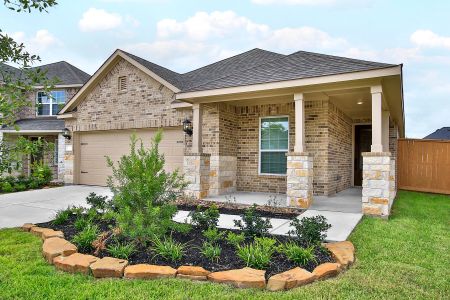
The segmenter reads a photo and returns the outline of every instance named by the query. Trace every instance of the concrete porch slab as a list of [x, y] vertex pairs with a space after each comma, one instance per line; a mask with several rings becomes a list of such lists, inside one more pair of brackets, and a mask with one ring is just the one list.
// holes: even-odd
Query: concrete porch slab
[[351, 188], [347, 189], [330, 196], [313, 196], [312, 204], [309, 209], [321, 211], [348, 212], [346, 213], [362, 213], [362, 188], [356, 187]]

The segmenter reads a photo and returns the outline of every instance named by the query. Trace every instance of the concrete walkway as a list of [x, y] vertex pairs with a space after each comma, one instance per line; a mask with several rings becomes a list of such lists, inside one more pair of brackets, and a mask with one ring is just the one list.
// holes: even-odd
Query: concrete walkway
[[57, 211], [72, 205], [80, 206], [87, 206], [85, 198], [92, 192], [102, 195], [112, 196], [108, 188], [102, 187], [74, 185], [61, 187], [13, 193], [0, 195], [0, 228], [7, 228], [20, 226], [25, 223], [35, 223], [46, 222], [52, 219]]

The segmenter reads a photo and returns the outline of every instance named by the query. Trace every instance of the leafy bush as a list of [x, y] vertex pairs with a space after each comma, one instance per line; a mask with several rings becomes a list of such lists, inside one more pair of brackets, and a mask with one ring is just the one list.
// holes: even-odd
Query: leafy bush
[[213, 244], [217, 243], [219, 240], [223, 239], [225, 232], [218, 232], [220, 231], [216, 228], [210, 228], [204, 231], [203, 230], [203, 235], [207, 240], [209, 242]]
[[81, 231], [85, 228], [90, 225], [92, 225], [92, 223], [89, 219], [84, 216], [78, 216], [74, 223], [74, 226], [77, 231]]
[[204, 242], [200, 250], [201, 254], [212, 261], [218, 261], [222, 251], [219, 245], [215, 245], [211, 243], [207, 242]]
[[110, 207], [110, 201], [108, 201], [108, 197], [107, 196], [97, 195], [96, 193], [92, 192], [86, 197], [87, 205], [88, 203], [91, 207], [93, 209], [97, 211], [103, 212], [106, 211], [107, 208]]
[[295, 236], [299, 239], [299, 241], [308, 245], [314, 245], [319, 243], [323, 241], [326, 237], [326, 232], [332, 225], [328, 224], [326, 218], [320, 215], [313, 217], [307, 217], [300, 219], [296, 218], [290, 222], [290, 226], [295, 228], [287, 233], [290, 235]]
[[112, 245], [108, 246], [107, 250], [109, 254], [114, 257], [128, 260], [131, 255], [136, 252], [136, 247], [131, 243], [127, 244], [117, 243]]
[[300, 246], [293, 242], [289, 242], [279, 246], [278, 249], [279, 252], [284, 254], [288, 259], [292, 261], [298, 265], [303, 266], [307, 264], [311, 261], [316, 261], [316, 260], [314, 252], [314, 246], [308, 247], [309, 248], [304, 248]]
[[15, 191], [13, 187], [10, 182], [6, 181], [4, 181], [3, 183], [2, 181], [1, 188], [2, 192], [7, 193], [13, 192]]
[[91, 224], [87, 226], [81, 231], [73, 237], [73, 243], [82, 251], [89, 251], [93, 249], [92, 243], [96, 240], [98, 233], [98, 227], [95, 225]]
[[245, 241], [245, 237], [244, 233], [237, 234], [233, 232], [229, 231], [226, 238], [227, 242], [237, 248], [240, 245]]
[[35, 161], [31, 166], [31, 170], [32, 172], [31, 177], [36, 180], [42, 185], [46, 185], [47, 184], [52, 180], [53, 176], [53, 174], [51, 168], [47, 165], [42, 162]]
[[156, 256], [160, 256], [164, 258], [173, 262], [179, 261], [182, 257], [184, 253], [185, 244], [178, 243], [174, 241], [173, 241], [172, 237], [161, 239], [157, 237], [152, 240], [153, 245], [152, 249], [156, 254]]
[[67, 222], [72, 213], [70, 209], [70, 208], [62, 210], [57, 211], [57, 212], [53, 221], [51, 222], [55, 225], [61, 225]]
[[149, 240], [155, 235], [160, 236], [164, 235], [173, 224], [172, 218], [176, 212], [176, 207], [172, 203], [183, 191], [187, 184], [177, 170], [169, 174], [164, 169], [164, 156], [159, 153], [158, 147], [163, 134], [160, 130], [152, 140], [152, 145], [149, 149], [145, 149], [141, 140], [139, 147], [135, 146], [138, 140], [134, 134], [131, 138], [130, 154], [122, 156], [116, 167], [111, 158], [107, 158], [108, 165], [112, 168], [113, 175], [108, 178], [108, 185], [115, 194], [112, 201], [117, 215], [116, 220], [118, 225], [124, 233], [145, 242]]
[[258, 269], [263, 269], [267, 268], [270, 263], [271, 258], [276, 249], [275, 245], [276, 241], [272, 239], [264, 237], [262, 238], [255, 238], [255, 241], [253, 243], [244, 245], [243, 246], [239, 245], [237, 247], [237, 255], [246, 265], [246, 266]]
[[41, 182], [38, 180], [33, 178], [29, 181], [28, 186], [28, 188], [31, 189], [37, 189], [41, 187]]
[[235, 226], [241, 229], [244, 234], [248, 237], [261, 236], [267, 235], [269, 230], [272, 226], [268, 218], [263, 218], [259, 216], [256, 210], [256, 205], [254, 205], [246, 209], [243, 215], [241, 215], [242, 220], [234, 220]]
[[192, 220], [191, 223], [192, 225], [204, 230], [209, 228], [216, 227], [219, 219], [220, 214], [217, 205], [213, 204], [210, 207], [205, 210], [202, 211], [201, 207], [199, 205], [195, 211], [192, 211], [188, 214], [190, 215]]

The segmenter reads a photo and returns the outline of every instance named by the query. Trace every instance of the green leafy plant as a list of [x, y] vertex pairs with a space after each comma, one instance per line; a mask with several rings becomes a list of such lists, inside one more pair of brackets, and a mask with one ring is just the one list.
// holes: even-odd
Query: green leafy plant
[[185, 245], [174, 241], [171, 236], [168, 238], [164, 237], [163, 239], [156, 237], [152, 240], [153, 245], [152, 249], [156, 254], [156, 256], [160, 256], [170, 261], [174, 262], [179, 261], [182, 257], [184, 253]]
[[128, 260], [131, 255], [135, 253], [136, 249], [135, 245], [132, 243], [127, 244], [118, 242], [116, 243], [111, 245], [107, 247], [107, 250], [109, 254], [114, 257]]
[[146, 149], [140, 140], [140, 146], [137, 145], [138, 140], [134, 134], [131, 138], [130, 153], [121, 157], [116, 166], [111, 158], [107, 157], [107, 163], [112, 169], [113, 175], [108, 178], [108, 184], [114, 195], [112, 200], [116, 214], [117, 225], [121, 228], [124, 233], [145, 243], [154, 236], [163, 236], [171, 227], [173, 223], [172, 219], [177, 210], [173, 202], [183, 191], [187, 184], [177, 170], [171, 173], [165, 172], [164, 167], [165, 163], [164, 156], [160, 153], [158, 148], [162, 138], [162, 130], [153, 137], [151, 148]]
[[309, 246], [311, 247], [304, 248], [293, 242], [289, 242], [279, 246], [278, 249], [279, 252], [284, 254], [288, 259], [292, 261], [298, 265], [303, 266], [307, 264], [311, 261], [316, 261], [316, 260], [314, 252], [314, 246]]
[[218, 220], [220, 215], [219, 210], [216, 204], [212, 204], [208, 209], [202, 210], [201, 206], [197, 206], [196, 210], [189, 213], [190, 216], [192, 221], [191, 222], [192, 225], [203, 230], [214, 227], [217, 227]]
[[55, 225], [61, 225], [67, 222], [72, 213], [70, 209], [70, 208], [62, 210], [57, 211], [57, 212], [53, 221], [51, 222]]
[[48, 184], [52, 179], [53, 177], [53, 173], [50, 167], [42, 162], [36, 161], [31, 166], [32, 173], [31, 176], [33, 178], [39, 182], [42, 185]]
[[240, 228], [244, 234], [248, 237], [263, 236], [268, 234], [269, 230], [272, 226], [268, 218], [263, 218], [258, 215], [256, 208], [256, 204], [245, 210], [244, 214], [240, 215], [242, 220], [233, 220], [236, 227]]
[[315, 245], [325, 240], [326, 236], [326, 232], [332, 225], [328, 224], [326, 218], [320, 215], [313, 217], [307, 217], [300, 219], [296, 218], [291, 221], [290, 226], [294, 228], [288, 232], [289, 235], [297, 237], [299, 241], [305, 244], [310, 245]]
[[254, 242], [250, 244], [242, 245], [237, 245], [237, 256], [249, 267], [259, 269], [263, 269], [267, 268], [270, 263], [271, 258], [276, 249], [275, 245], [276, 241], [272, 239], [264, 237], [262, 238], [255, 238]]
[[245, 237], [244, 233], [237, 234], [233, 232], [229, 231], [226, 238], [227, 242], [232, 245], [236, 248], [240, 245], [245, 241]]
[[91, 207], [93, 209], [97, 211], [104, 212], [111, 205], [109, 201], [107, 196], [97, 195], [96, 193], [92, 192], [86, 198], [87, 205], [88, 203]]
[[222, 251], [219, 245], [215, 245], [211, 243], [207, 242], [204, 242], [200, 250], [201, 254], [212, 261], [218, 261]]
[[14, 186], [14, 190], [17, 191], [24, 191], [28, 188], [27, 187], [24, 183], [16, 183]]
[[1, 188], [2, 192], [6, 193], [10, 193], [15, 191], [13, 187], [10, 182], [6, 181], [1, 184]]
[[75, 229], [78, 231], [82, 231], [82, 230], [90, 225], [92, 225], [92, 223], [89, 219], [84, 216], [80, 216], [75, 220], [74, 225]]
[[92, 243], [96, 240], [98, 233], [98, 227], [95, 225], [89, 224], [89, 225], [85, 227], [78, 233], [73, 237], [73, 243], [82, 251], [89, 251], [93, 249]]
[[207, 240], [209, 242], [213, 244], [214, 244], [223, 239], [225, 232], [221, 232], [216, 228], [210, 228], [208, 229], [203, 231], [203, 235]]

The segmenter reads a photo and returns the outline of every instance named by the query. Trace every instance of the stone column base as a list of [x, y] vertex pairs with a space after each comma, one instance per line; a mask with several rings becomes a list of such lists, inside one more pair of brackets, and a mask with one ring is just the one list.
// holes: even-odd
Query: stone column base
[[368, 152], [362, 153], [363, 159], [363, 169], [362, 210], [365, 215], [375, 216], [385, 218], [389, 216], [390, 212], [390, 208], [393, 201], [391, 186], [391, 154], [388, 152]]
[[313, 187], [313, 157], [306, 153], [288, 153], [287, 156], [287, 205], [292, 207], [309, 208], [312, 203]]
[[202, 154], [194, 153], [192, 154], [185, 154], [184, 159], [184, 175], [189, 184], [185, 190], [185, 194], [190, 197], [194, 197], [196, 199], [202, 199], [208, 196], [209, 186], [210, 164], [210, 154], [200, 153]]

